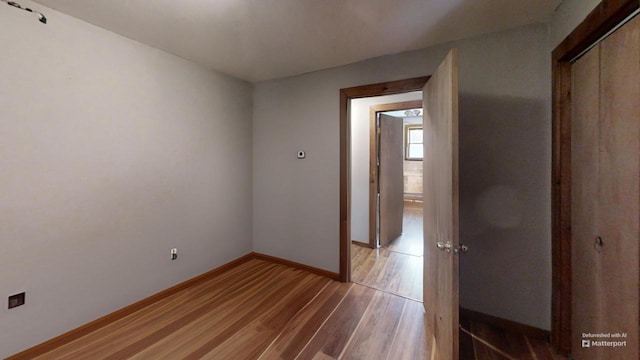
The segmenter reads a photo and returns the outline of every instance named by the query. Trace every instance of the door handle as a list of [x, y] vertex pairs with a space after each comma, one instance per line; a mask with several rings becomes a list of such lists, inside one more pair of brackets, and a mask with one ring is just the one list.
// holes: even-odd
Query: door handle
[[594, 243], [594, 249], [599, 253], [601, 253], [601, 251], [604, 245], [604, 240], [601, 236], [597, 236]]
[[451, 246], [452, 248], [451, 242], [447, 241], [448, 242], [437, 242], [437, 248], [441, 251], [451, 252]]
[[460, 253], [466, 253], [468, 250], [468, 246], [461, 244], [457, 246], [452, 246], [451, 242], [447, 241], [448, 242], [437, 242], [437, 248], [441, 251], [451, 252], [453, 247], [453, 252], [457, 254]]

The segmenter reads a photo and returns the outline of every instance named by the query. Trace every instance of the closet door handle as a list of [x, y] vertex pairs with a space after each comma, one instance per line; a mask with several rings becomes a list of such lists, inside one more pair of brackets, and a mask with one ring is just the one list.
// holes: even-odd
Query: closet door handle
[[600, 236], [595, 237], [594, 248], [598, 253], [600, 253], [602, 248], [604, 245], [604, 239]]

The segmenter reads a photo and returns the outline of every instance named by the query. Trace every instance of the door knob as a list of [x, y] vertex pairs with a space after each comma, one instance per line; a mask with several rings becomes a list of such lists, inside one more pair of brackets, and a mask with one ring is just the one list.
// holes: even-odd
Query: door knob
[[451, 242], [447, 241], [448, 242], [437, 242], [437, 244], [436, 244], [439, 250], [442, 251], [451, 252], [451, 246], [452, 248]]
[[448, 242], [437, 242], [437, 248], [441, 251], [451, 252], [453, 248], [453, 253], [466, 253], [468, 250], [468, 246], [461, 244], [457, 246], [452, 246], [451, 241], [446, 241]]

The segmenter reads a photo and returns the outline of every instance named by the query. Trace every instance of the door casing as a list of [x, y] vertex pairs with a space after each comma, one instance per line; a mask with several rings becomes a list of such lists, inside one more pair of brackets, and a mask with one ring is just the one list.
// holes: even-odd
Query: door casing
[[340, 89], [340, 198], [340, 226], [339, 277], [341, 282], [347, 282], [351, 280], [350, 230], [351, 224], [350, 214], [351, 208], [350, 203], [351, 185], [350, 162], [351, 154], [350, 131], [351, 127], [350, 116], [350, 100], [360, 98], [397, 94], [415, 91], [421, 91], [429, 78], [428, 76], [368, 85]]

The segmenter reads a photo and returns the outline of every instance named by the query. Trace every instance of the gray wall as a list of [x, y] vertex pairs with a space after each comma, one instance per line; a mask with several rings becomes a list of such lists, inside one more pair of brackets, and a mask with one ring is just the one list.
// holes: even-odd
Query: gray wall
[[596, 7], [602, 0], [564, 0], [553, 15], [551, 26], [551, 39], [550, 43], [553, 49]]
[[[463, 259], [461, 269], [461, 301], [465, 307], [546, 329], [550, 326], [551, 265], [550, 256], [550, 76], [549, 29], [547, 25], [532, 25], [516, 29], [421, 50], [373, 59], [358, 63], [294, 77], [255, 84], [253, 126], [253, 242], [256, 251], [337, 272], [339, 263], [339, 89], [354, 86], [426, 75], [431, 73], [452, 47], [459, 47], [460, 64], [461, 238], [472, 249]], [[307, 160], [295, 160], [297, 149], [306, 149]]]
[[[32, 14], [0, 5], [3, 65], [0, 69], [0, 186], [0, 236], [3, 246], [0, 268], [1, 297], [27, 290], [27, 305], [11, 311], [0, 307], [0, 358], [19, 351], [254, 250], [338, 272], [339, 182], [338, 92], [340, 88], [431, 74], [451, 46], [460, 49], [461, 195], [461, 239], [473, 248], [463, 259], [461, 269], [461, 301], [463, 306], [540, 327], [549, 328], [550, 280], [550, 153], [550, 51], [600, 2], [596, 0], [564, 0], [550, 26], [534, 25], [412, 52], [383, 57], [323, 71], [256, 84], [253, 93], [253, 129], [251, 85], [233, 79], [47, 9], [48, 25], [39, 24]], [[179, 247], [179, 261], [168, 262], [168, 249]], [[307, 150], [307, 160], [295, 160], [297, 149]]]
[[[2, 58], [0, 69], [0, 298], [0, 359], [34, 345], [241, 256], [251, 251], [251, 130], [252, 85], [228, 77], [24, 0], [19, 3], [44, 11], [50, 23], [42, 25], [34, 15], [0, 3], [0, 39]], [[26, 305], [7, 311], [6, 296], [26, 290]], [[177, 261], [169, 261], [169, 250], [176, 246], [180, 253]]]
[[540, 26], [522, 29], [498, 35], [484, 43], [468, 42], [460, 54], [460, 240], [469, 246], [470, 252], [461, 257], [461, 304], [468, 308], [544, 329], [550, 329], [551, 277], [551, 173], [551, 161], [550, 52], [548, 46], [548, 27]]

